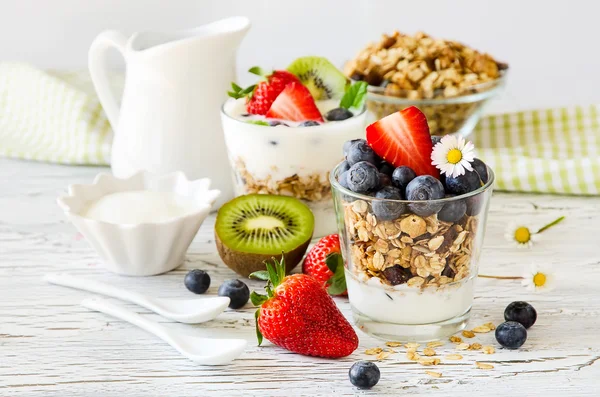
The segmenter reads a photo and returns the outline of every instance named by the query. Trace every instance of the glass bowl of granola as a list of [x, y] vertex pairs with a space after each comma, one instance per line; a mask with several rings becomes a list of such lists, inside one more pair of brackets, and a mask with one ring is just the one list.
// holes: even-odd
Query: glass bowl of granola
[[396, 32], [391, 35], [383, 35], [379, 42], [369, 44], [353, 59], [345, 64], [344, 72], [350, 78], [357, 81], [365, 81], [369, 84], [367, 102], [370, 121], [379, 119], [410, 106], [417, 106], [427, 117], [431, 135], [459, 134], [466, 137], [472, 132], [489, 100], [498, 94], [506, 82], [508, 65], [455, 41], [435, 39], [421, 32], [412, 36]]
[[480, 188], [462, 195], [434, 200], [418, 201], [381, 199], [372, 194], [359, 194], [341, 185], [338, 179], [345, 167], [343, 162], [333, 170], [330, 177], [337, 217], [342, 253], [345, 260], [345, 273], [349, 299], [355, 321], [361, 330], [373, 336], [388, 340], [431, 341], [451, 335], [465, 327], [470, 314], [473, 298], [473, 292], [483, 240], [488, 209], [495, 175], [487, 165], [487, 180]]

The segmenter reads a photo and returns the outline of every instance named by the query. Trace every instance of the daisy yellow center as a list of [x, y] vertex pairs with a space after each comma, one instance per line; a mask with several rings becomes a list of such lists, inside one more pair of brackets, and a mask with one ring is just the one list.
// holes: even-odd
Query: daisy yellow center
[[448, 162], [452, 164], [456, 164], [460, 162], [462, 158], [462, 152], [458, 149], [451, 149], [447, 154], [447, 158]]
[[541, 287], [545, 285], [546, 281], [546, 275], [542, 273], [536, 273], [533, 278], [533, 282], [536, 287]]
[[530, 230], [526, 227], [520, 227], [515, 230], [514, 237], [517, 242], [521, 244], [525, 244], [529, 242], [531, 238]]

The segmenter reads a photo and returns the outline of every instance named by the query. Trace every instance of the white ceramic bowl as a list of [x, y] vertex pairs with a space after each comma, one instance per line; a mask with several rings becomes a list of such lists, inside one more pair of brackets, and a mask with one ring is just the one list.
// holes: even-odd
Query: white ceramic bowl
[[[209, 190], [210, 180], [205, 178], [190, 182], [181, 172], [160, 176], [146, 172], [140, 172], [126, 179], [119, 179], [108, 174], [98, 174], [92, 184], [82, 185], [71, 185], [68, 190], [69, 194], [58, 198], [58, 203], [69, 219], [99, 254], [108, 270], [122, 275], [137, 276], [147, 276], [159, 274], [172, 270], [183, 263], [186, 252], [204, 219], [209, 215], [212, 205], [220, 194], [219, 190]], [[197, 211], [164, 222], [133, 224], [115, 224], [88, 218], [81, 215], [91, 203], [111, 193], [141, 190], [171, 192], [192, 199], [197, 205]]]

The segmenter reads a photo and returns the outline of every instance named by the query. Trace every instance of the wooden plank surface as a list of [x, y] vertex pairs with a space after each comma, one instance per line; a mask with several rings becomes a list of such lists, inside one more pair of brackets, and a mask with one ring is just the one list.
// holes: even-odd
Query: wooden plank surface
[[[480, 268], [481, 274], [520, 275], [528, 263], [553, 264], [557, 278], [556, 290], [545, 294], [529, 293], [515, 281], [478, 279], [471, 324], [475, 326], [490, 321], [500, 324], [505, 306], [513, 300], [527, 300], [537, 308], [538, 318], [524, 347], [516, 351], [500, 350], [491, 332], [469, 340], [497, 346], [496, 354], [484, 355], [480, 352], [461, 352], [465, 359], [458, 361], [443, 360], [444, 355], [457, 352], [451, 343], [437, 349], [443, 363], [435, 367], [424, 367], [406, 359], [403, 348], [378, 364], [382, 373], [380, 382], [372, 391], [359, 391], [348, 382], [347, 371], [354, 361], [373, 357], [364, 355], [365, 349], [384, 344], [359, 332], [360, 347], [352, 356], [338, 360], [317, 359], [293, 354], [267, 343], [262, 347], [256, 347], [252, 304], [241, 310], [225, 312], [214, 321], [202, 325], [166, 324], [198, 335], [245, 338], [250, 342], [247, 351], [231, 365], [220, 367], [199, 366], [189, 361], [151, 335], [122, 321], [82, 308], [79, 303], [88, 293], [45, 284], [43, 278], [45, 273], [64, 271], [163, 297], [190, 297], [183, 285], [183, 277], [190, 268], [202, 268], [209, 272], [213, 281], [207, 294], [214, 294], [222, 280], [236, 277], [220, 260], [216, 253], [212, 236], [213, 215], [205, 222], [190, 249], [184, 266], [166, 275], [144, 278], [119, 277], [104, 271], [95, 254], [67, 221], [54, 200], [70, 183], [89, 183], [95, 174], [107, 169], [87, 167], [70, 167], [5, 160], [0, 160], [0, 396], [42, 396], [92, 395], [113, 396], [168, 395], [187, 396], [222, 395], [290, 396], [295, 395], [484, 395], [600, 395], [600, 198], [591, 198], [497, 193], [493, 196]], [[503, 239], [504, 229], [509, 219], [524, 219], [538, 227], [561, 215], [567, 216], [562, 224], [544, 233], [542, 241], [530, 250], [516, 250]], [[132, 304], [125, 305], [159, 322], [169, 322]], [[339, 298], [335, 301], [346, 315], [351, 316], [347, 299]], [[476, 369], [476, 360], [494, 364], [493, 370]], [[442, 378], [431, 378], [424, 370], [442, 372]], [[261, 283], [248, 281], [250, 288], [261, 289]]]

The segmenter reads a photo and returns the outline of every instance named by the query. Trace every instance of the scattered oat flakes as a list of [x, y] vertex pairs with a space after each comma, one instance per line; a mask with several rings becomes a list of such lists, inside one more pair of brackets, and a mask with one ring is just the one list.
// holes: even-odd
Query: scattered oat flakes
[[439, 341], [432, 341], [427, 343], [427, 347], [433, 348], [443, 346], [444, 344], [443, 342]]
[[461, 350], [465, 350], [469, 349], [470, 345], [467, 343], [461, 343], [456, 346], [456, 349]]
[[462, 338], [452, 335], [454, 336], [450, 336], [449, 340], [453, 343], [461, 343], [463, 342]]
[[441, 378], [442, 377], [442, 373], [433, 371], [425, 371], [426, 374], [433, 377], [437, 378]]
[[413, 361], [417, 361], [421, 358], [419, 354], [414, 350], [413, 349], [409, 349], [406, 354], [407, 359]]
[[365, 354], [370, 355], [376, 355], [382, 352], [383, 350], [383, 349], [379, 347], [374, 347], [376, 348], [373, 348], [365, 350]]
[[386, 351], [379, 353], [376, 357], [377, 360], [383, 360], [390, 356], [393, 353], [389, 352], [384, 352]]
[[395, 341], [390, 341], [385, 343], [387, 347], [401, 347], [403, 343]]
[[491, 330], [495, 330], [496, 328], [496, 326], [491, 322], [489, 322], [482, 325], [489, 327], [488, 328]]
[[440, 360], [436, 358], [427, 357], [423, 357], [416, 361], [421, 365], [426, 366], [436, 365], [440, 363]]
[[459, 354], [449, 354], [451, 355], [446, 355], [445, 358], [449, 360], [462, 360], [463, 358], [463, 356]]
[[473, 332], [478, 333], [487, 333], [491, 331], [491, 327], [490, 329], [487, 325], [480, 325], [482, 326], [478, 326], [472, 329]]
[[423, 350], [423, 355], [428, 356], [434, 356], [436, 355], [436, 351], [432, 348], [428, 347], [424, 349]]
[[420, 345], [419, 343], [409, 342], [411, 343], [406, 343], [405, 346], [408, 349], [416, 349], [421, 346]]
[[482, 369], [493, 369], [494, 367], [493, 365], [486, 363], [476, 362], [476, 364], [477, 368]]
[[475, 333], [469, 330], [463, 330], [461, 335], [467, 338], [471, 338], [475, 337]]
[[474, 343], [469, 346], [468, 350], [480, 350], [482, 349], [482, 345], [479, 343]]
[[484, 354], [494, 354], [495, 352], [495, 348], [493, 346], [489, 345], [484, 345], [482, 348]]

